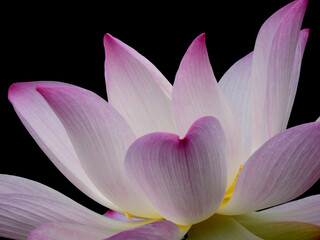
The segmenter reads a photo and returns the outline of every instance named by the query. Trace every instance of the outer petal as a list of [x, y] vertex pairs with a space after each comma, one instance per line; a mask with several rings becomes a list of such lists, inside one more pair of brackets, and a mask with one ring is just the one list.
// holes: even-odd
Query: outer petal
[[24, 125], [40, 147], [47, 155], [59, 170], [78, 188], [91, 198], [105, 206], [119, 211], [122, 210], [105, 197], [94, 185], [83, 169], [76, 153], [65, 129], [56, 115], [44, 99], [35, 89], [37, 86], [73, 86], [69, 84], [58, 82], [41, 81], [39, 82], [35, 82], [15, 83], [10, 87], [8, 96], [16, 112]]
[[261, 209], [280, 204], [298, 197], [314, 184], [320, 178], [320, 122], [315, 122], [297, 126], [277, 135], [268, 141], [253, 154], [245, 164], [240, 173], [235, 188], [233, 195], [228, 204], [220, 210], [221, 213], [236, 215]]
[[251, 77], [252, 81], [253, 113], [253, 141], [254, 143], [253, 150], [257, 149], [258, 147], [271, 137], [285, 129], [287, 122], [287, 106], [293, 97], [289, 95], [294, 92], [290, 89], [296, 48], [299, 37], [299, 33], [308, 0], [297, 0], [289, 4], [270, 17], [261, 28], [256, 41], [252, 63], [252, 73]]
[[128, 230], [117, 234], [113, 236], [106, 239], [104, 240], [128, 240], [126, 239], [135, 240], [181, 240], [183, 237], [185, 233], [181, 230], [180, 230], [178, 226], [171, 222], [167, 221], [163, 220], [165, 221], [159, 221], [148, 224], [137, 228]]
[[144, 191], [161, 215], [165, 218], [178, 224], [185, 225], [191, 224], [202, 221], [211, 216], [219, 207], [223, 199], [226, 187], [225, 139], [223, 131], [218, 121], [212, 117], [203, 117], [195, 122], [190, 129], [184, 139], [181, 139], [176, 135], [168, 133], [156, 133], [145, 135], [132, 144], [127, 153], [125, 163], [126, 169], [130, 178], [135, 183]]
[[60, 119], [67, 132], [84, 169], [99, 190], [125, 211], [129, 212], [134, 215], [145, 217], [159, 217], [149, 201], [132, 185], [125, 172], [123, 163], [126, 150], [135, 139], [133, 132], [118, 112], [113, 109], [111, 105], [101, 98], [88, 90], [74, 87], [43, 87], [36, 89], [41, 93]]
[[100, 240], [115, 234], [115, 232], [106, 229], [93, 227], [91, 226], [77, 224], [67, 223], [49, 223], [41, 225], [32, 231], [27, 240]]
[[146, 59], [134, 50], [109, 34], [106, 34], [104, 40], [106, 57], [105, 68], [105, 74], [108, 96], [108, 100], [122, 115], [130, 125], [137, 136], [141, 136], [151, 132], [161, 131], [176, 132], [173, 121], [171, 105], [171, 85], [159, 71]]
[[292, 202], [259, 212], [251, 213], [235, 217], [235, 219], [252, 232], [264, 239], [320, 239], [320, 195], [316, 195]]
[[215, 215], [207, 220], [198, 224], [192, 226], [192, 227], [188, 233], [188, 239], [193, 240], [251, 240], [257, 240], [261, 239], [253, 234], [231, 217], [223, 216], [219, 215]]
[[219, 88], [213, 73], [210, 63], [205, 44], [205, 36], [202, 34], [194, 40], [182, 60], [175, 79], [172, 95], [174, 117], [180, 136], [183, 137], [194, 121], [203, 116], [212, 116], [218, 119], [226, 135], [228, 146], [228, 181], [227, 186], [231, 185], [235, 178], [242, 161], [241, 150], [241, 143], [240, 132], [233, 114], [227, 102]]
[[243, 154], [245, 160], [250, 155], [252, 140], [252, 113], [251, 106], [252, 102], [251, 91], [251, 84], [250, 80], [252, 59], [252, 52], [241, 59], [232, 66], [223, 76], [219, 82], [219, 86], [224, 95], [228, 101], [230, 106], [232, 110], [235, 115], [240, 127], [242, 139], [241, 143], [242, 143]]
[[[252, 145], [252, 105], [255, 104], [252, 100], [251, 91], [251, 81], [250, 77], [251, 75], [252, 53], [251, 53], [246, 56], [234, 64], [225, 74], [219, 82], [219, 86], [227, 99], [238, 121], [241, 130], [243, 154], [245, 159], [252, 153], [251, 147]], [[294, 60], [289, 88], [288, 96], [286, 104], [286, 109], [283, 113], [284, 121], [285, 123], [282, 130], [286, 127], [291, 111], [297, 88], [300, 72], [302, 58], [308, 37], [309, 33], [309, 28], [301, 31], [298, 43], [296, 48]]]
[[0, 175], [0, 236], [15, 239], [25, 239], [34, 228], [42, 224], [50, 222], [64, 222], [85, 224], [91, 226], [102, 228], [102, 227], [115, 233], [139, 226], [150, 222], [151, 221], [127, 222], [121, 222], [101, 216], [82, 206], [54, 190], [39, 183], [26, 179], [18, 177], [6, 175]]

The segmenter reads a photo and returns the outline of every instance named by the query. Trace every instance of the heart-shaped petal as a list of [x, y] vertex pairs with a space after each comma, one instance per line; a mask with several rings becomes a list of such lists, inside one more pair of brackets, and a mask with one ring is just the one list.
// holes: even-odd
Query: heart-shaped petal
[[219, 207], [223, 199], [226, 188], [226, 164], [225, 153], [226, 147], [225, 136], [221, 126], [216, 118], [210, 117], [203, 117], [198, 120], [192, 125], [184, 139], [179, 139], [178, 135], [167, 133], [154, 133], [146, 135], [134, 142], [128, 150], [125, 161], [125, 166], [130, 179], [139, 186], [163, 217], [178, 224], [185, 225], [196, 223], [204, 220], [210, 217]]

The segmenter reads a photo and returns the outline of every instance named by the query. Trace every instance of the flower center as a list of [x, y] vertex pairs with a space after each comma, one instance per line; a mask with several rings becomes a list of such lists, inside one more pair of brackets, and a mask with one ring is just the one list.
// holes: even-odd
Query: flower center
[[238, 172], [233, 183], [232, 184], [226, 191], [223, 202], [222, 203], [220, 207], [218, 208], [221, 208], [225, 206], [229, 201], [231, 198], [233, 194], [233, 192], [235, 188], [236, 183], [240, 172], [242, 168], [242, 164], [241, 164]]

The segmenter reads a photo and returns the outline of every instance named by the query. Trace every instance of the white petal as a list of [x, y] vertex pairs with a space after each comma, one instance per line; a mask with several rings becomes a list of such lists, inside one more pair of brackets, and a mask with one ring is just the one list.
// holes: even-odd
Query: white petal
[[264, 239], [316, 239], [320, 238], [320, 195], [316, 195], [288, 203], [262, 211], [233, 217], [249, 230]]
[[252, 134], [252, 112], [251, 107], [252, 103], [251, 90], [251, 84], [250, 80], [252, 59], [252, 52], [241, 59], [237, 62], [226, 72], [218, 83], [220, 88], [227, 100], [232, 110], [235, 115], [240, 127], [242, 139], [241, 144], [242, 142], [243, 155], [245, 160], [251, 154]]
[[137, 222], [122, 222], [107, 218], [91, 211], [82, 206], [58, 192], [48, 187], [36, 182], [26, 179], [18, 177], [6, 175], [0, 175], [0, 236], [16, 239], [26, 239], [29, 233], [36, 227], [42, 224], [50, 222], [64, 222], [85, 224], [89, 226], [103, 228], [111, 230], [115, 233], [139, 226], [151, 222], [146, 220]]

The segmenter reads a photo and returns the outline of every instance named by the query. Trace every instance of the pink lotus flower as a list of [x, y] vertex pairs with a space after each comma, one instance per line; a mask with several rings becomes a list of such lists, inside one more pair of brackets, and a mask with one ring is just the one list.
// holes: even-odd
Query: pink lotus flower
[[288, 203], [306, 191], [320, 178], [320, 122], [307, 123], [285, 130], [287, 125], [297, 87], [301, 62], [309, 31], [300, 29], [308, 0], [296, 0], [272, 15], [261, 28], [253, 51], [233, 65], [217, 84], [207, 54], [204, 33], [196, 38], [189, 48], [180, 65], [173, 87], [151, 63], [133, 49], [107, 33], [104, 39], [106, 55], [105, 73], [108, 97], [108, 102], [88, 90], [60, 82], [33, 82], [15, 83], [10, 87], [9, 98], [22, 122], [41, 148], [62, 173], [77, 187], [94, 200], [111, 209], [104, 216], [94, 213], [52, 189], [30, 180], [8, 175], [0, 175], [0, 235], [14, 239], [48, 240], [75, 239], [177, 239], [181, 239], [188, 230], [188, 239], [320, 239], [320, 196], [316, 195]]

